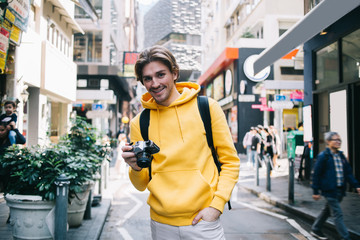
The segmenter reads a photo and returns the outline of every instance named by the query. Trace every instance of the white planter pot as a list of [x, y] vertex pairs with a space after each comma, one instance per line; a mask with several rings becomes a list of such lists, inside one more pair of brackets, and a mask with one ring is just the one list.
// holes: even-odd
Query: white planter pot
[[68, 221], [69, 227], [79, 227], [82, 223], [84, 216], [87, 204], [90, 191], [94, 183], [90, 183], [83, 186], [84, 191], [76, 193], [74, 197], [69, 194], [69, 201], [67, 215], [68, 213]]
[[40, 196], [18, 195], [6, 195], [5, 198], [8, 205], [10, 209], [10, 224], [12, 227], [13, 239], [53, 239], [51, 232], [53, 233], [54, 227], [55, 218], [54, 214], [51, 214], [51, 210], [55, 208], [55, 201], [42, 201]]

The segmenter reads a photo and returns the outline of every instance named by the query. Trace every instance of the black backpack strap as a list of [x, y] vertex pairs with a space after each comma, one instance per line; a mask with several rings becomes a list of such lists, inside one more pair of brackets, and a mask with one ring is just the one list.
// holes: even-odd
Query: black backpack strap
[[[140, 120], [139, 118], [140, 124], [140, 129], [142, 137], [144, 141], [148, 141], [149, 140], [148, 131], [150, 119], [150, 109], [144, 109], [140, 115]], [[152, 178], [151, 173], [151, 165], [150, 163], [149, 170], [149, 180], [153, 179]]]
[[140, 117], [140, 129], [142, 137], [144, 140], [145, 141], [149, 140], [148, 135], [148, 130], [150, 118], [150, 109], [144, 109], [141, 114]]
[[198, 96], [197, 98], [199, 111], [203, 122], [206, 133], [207, 141], [208, 145], [212, 152], [213, 157], [219, 173], [220, 173], [221, 169], [221, 165], [218, 159], [218, 157], [215, 148], [214, 148], [212, 131], [211, 122], [211, 117], [209, 107], [208, 98], [205, 96]]
[[[220, 175], [221, 168], [221, 164], [218, 159], [218, 156], [213, 143], [213, 139], [211, 123], [211, 118], [209, 105], [208, 98], [205, 96], [199, 96], [199, 94], [197, 98], [199, 111], [203, 122], [206, 133], [207, 141], [208, 145], [211, 150], [214, 161]], [[232, 209], [231, 204], [229, 200], [228, 202], [228, 207], [230, 211]]]

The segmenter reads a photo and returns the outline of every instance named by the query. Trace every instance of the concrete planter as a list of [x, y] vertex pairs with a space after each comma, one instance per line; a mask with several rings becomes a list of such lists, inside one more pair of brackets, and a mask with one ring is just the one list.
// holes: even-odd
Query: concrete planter
[[33, 239], [53, 239], [55, 216], [54, 211], [55, 201], [43, 201], [40, 196], [22, 195], [6, 195], [5, 197], [7, 204], [10, 209], [10, 224], [12, 227], [13, 239], [22, 239], [26, 240]]
[[83, 187], [83, 191], [77, 193], [69, 194], [68, 215], [68, 221], [69, 227], [79, 227], [82, 223], [87, 204], [90, 191], [93, 186], [93, 183], [88, 183], [90, 184], [85, 184]]

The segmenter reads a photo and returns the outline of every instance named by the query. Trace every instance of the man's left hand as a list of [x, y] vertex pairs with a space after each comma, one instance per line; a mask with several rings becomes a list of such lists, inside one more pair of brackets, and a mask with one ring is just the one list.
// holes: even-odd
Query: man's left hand
[[356, 189], [359, 195], [360, 195], [360, 188], [358, 188]]
[[219, 210], [212, 207], [208, 207], [200, 211], [193, 220], [192, 224], [195, 225], [202, 219], [208, 222], [212, 222], [217, 220], [219, 217], [221, 213]]

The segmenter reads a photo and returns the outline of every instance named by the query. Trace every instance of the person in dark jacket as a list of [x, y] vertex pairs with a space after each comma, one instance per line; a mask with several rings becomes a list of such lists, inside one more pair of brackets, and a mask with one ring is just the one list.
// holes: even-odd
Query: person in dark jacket
[[19, 131], [16, 127], [15, 123], [13, 122], [12, 122], [8, 124], [6, 123], [0, 123], [0, 155], [4, 153], [7, 148], [12, 145], [8, 136], [10, 131], [7, 125], [10, 125], [11, 130], [15, 132], [16, 136], [15, 135], [16, 140], [16, 144], [25, 144], [26, 140], [25, 138]]
[[[16, 144], [24, 144], [26, 141], [25, 137], [23, 136], [15, 126], [15, 122], [8, 123], [0, 122], [0, 158], [5, 152], [8, 147], [12, 145], [9, 138], [9, 133], [10, 131], [8, 125], [10, 125], [10, 129], [12, 129], [12, 131], [16, 133], [15, 137], [16, 141]], [[2, 190], [4, 185], [6, 185], [7, 180], [6, 173], [0, 164], [0, 193]]]
[[350, 238], [349, 233], [344, 223], [342, 211], [340, 205], [341, 200], [345, 196], [346, 186], [346, 182], [350, 183], [352, 187], [355, 187], [360, 196], [360, 186], [358, 182], [352, 174], [352, 169], [344, 155], [340, 150], [341, 144], [341, 139], [338, 133], [334, 132], [329, 132], [325, 134], [325, 139], [328, 147], [318, 155], [314, 170], [312, 187], [313, 189], [313, 199], [318, 200], [321, 198], [320, 193], [326, 200], [326, 204], [312, 226], [311, 234], [317, 238], [323, 240], [328, 238], [322, 233], [321, 229], [330, 214], [333, 216], [337, 231], [342, 239], [349, 240]]

